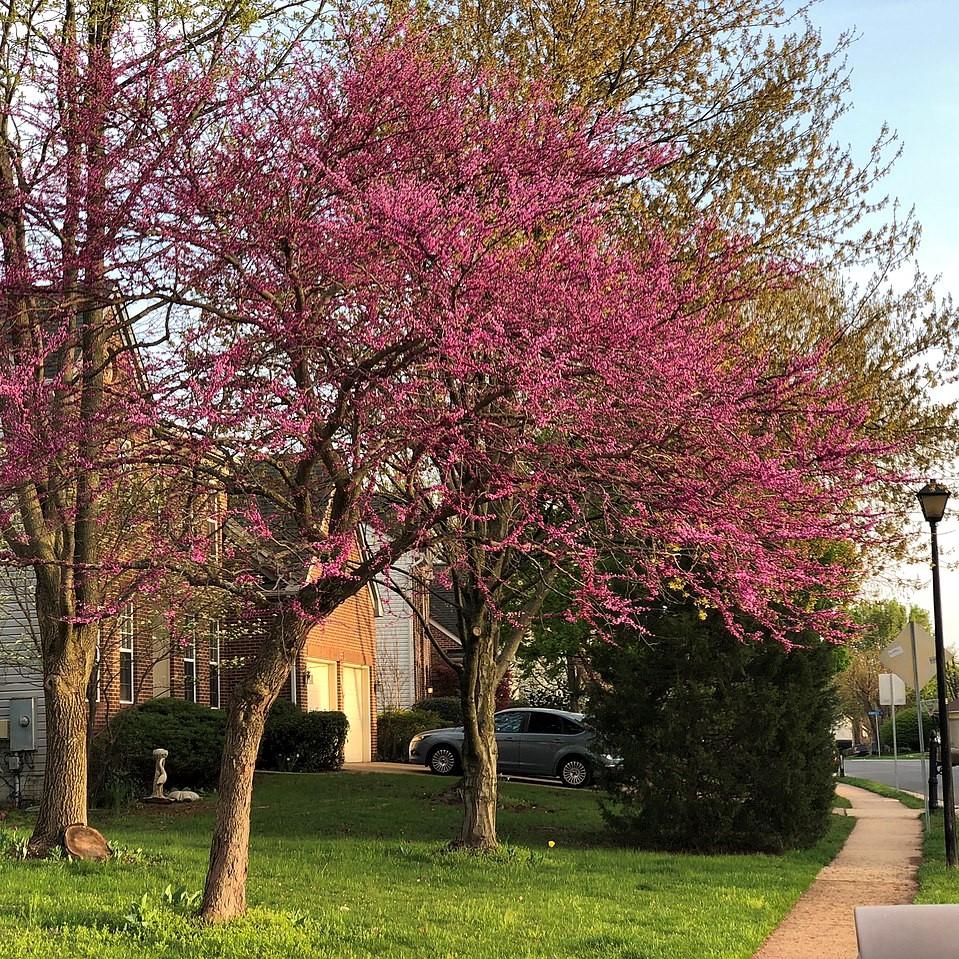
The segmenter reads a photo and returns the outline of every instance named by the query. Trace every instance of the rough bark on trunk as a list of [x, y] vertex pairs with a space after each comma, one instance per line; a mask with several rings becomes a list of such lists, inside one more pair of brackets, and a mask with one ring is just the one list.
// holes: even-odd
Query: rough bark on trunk
[[242, 915], [246, 909], [246, 883], [248, 870], [251, 803], [255, 763], [268, 712], [276, 693], [261, 687], [257, 689], [246, 689], [235, 699], [228, 716], [219, 786], [215, 824], [200, 916], [209, 922], [223, 922]]
[[461, 695], [464, 711], [463, 776], [464, 815], [460, 840], [453, 845], [477, 850], [492, 849], [497, 846], [496, 817], [498, 792], [497, 769], [498, 754], [494, 723], [496, 687], [495, 630], [485, 628], [465, 642]]
[[248, 870], [251, 805], [255, 764], [269, 710], [290, 674], [292, 665], [305, 640], [305, 630], [300, 623], [289, 626], [290, 633], [283, 632], [287, 625], [282, 620], [270, 632], [243, 681], [234, 692], [228, 712], [211, 851], [200, 914], [205, 921], [212, 923], [225, 922], [242, 915], [246, 908], [246, 883]]
[[44, 856], [61, 843], [64, 830], [70, 825], [87, 823], [87, 735], [88, 705], [86, 696], [90, 665], [83, 637], [77, 628], [57, 621], [56, 614], [48, 611], [38, 590], [38, 615], [44, 648], [50, 652], [44, 659], [44, 685], [46, 732], [46, 761], [40, 809], [29, 846], [32, 856]]

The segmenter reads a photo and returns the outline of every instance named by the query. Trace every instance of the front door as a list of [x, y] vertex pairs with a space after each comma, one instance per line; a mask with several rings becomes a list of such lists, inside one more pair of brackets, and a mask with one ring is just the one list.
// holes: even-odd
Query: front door
[[343, 698], [343, 709], [349, 724], [345, 748], [345, 762], [369, 762], [371, 757], [370, 699], [369, 686], [369, 670], [365, 667], [344, 664], [342, 668]]

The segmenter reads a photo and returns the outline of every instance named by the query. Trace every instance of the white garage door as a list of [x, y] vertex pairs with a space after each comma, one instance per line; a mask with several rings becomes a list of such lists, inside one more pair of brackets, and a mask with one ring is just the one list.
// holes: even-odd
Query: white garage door
[[328, 711], [337, 709], [335, 662], [315, 660], [307, 660], [307, 711]]
[[345, 748], [345, 762], [368, 762], [371, 758], [371, 741], [369, 671], [367, 667], [355, 666], [344, 664], [342, 668], [343, 696], [343, 710], [349, 722], [349, 728]]

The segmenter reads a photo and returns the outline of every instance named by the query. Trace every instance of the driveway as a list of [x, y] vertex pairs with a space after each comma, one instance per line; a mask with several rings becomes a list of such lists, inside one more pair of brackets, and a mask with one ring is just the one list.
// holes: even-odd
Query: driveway
[[[351, 772], [384, 773], [426, 775], [432, 775], [424, 765], [393, 762], [382, 762], [377, 761], [364, 763], [344, 763], [341, 770]], [[556, 780], [547, 780], [500, 774], [498, 780], [506, 782], [516, 782], [526, 785], [534, 785], [560, 789], [568, 788]], [[455, 776], [443, 777], [455, 782]]]

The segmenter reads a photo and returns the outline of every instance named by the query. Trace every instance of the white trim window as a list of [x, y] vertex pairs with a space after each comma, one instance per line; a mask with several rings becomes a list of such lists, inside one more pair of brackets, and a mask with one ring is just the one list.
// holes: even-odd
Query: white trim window
[[119, 650], [119, 701], [124, 704], [134, 703], [134, 653], [135, 613], [133, 601], [124, 606], [119, 618], [120, 645]]
[[197, 676], [196, 661], [197, 639], [197, 623], [195, 618], [191, 618], [187, 624], [187, 630], [186, 643], [183, 654], [184, 692], [184, 700], [193, 703], [197, 703]]
[[219, 709], [221, 705], [220, 671], [221, 641], [221, 625], [219, 620], [212, 620], [210, 626], [209, 649], [209, 674], [210, 690], [209, 695], [210, 699], [209, 704], [212, 709]]

